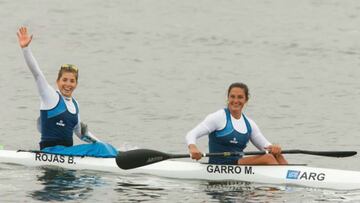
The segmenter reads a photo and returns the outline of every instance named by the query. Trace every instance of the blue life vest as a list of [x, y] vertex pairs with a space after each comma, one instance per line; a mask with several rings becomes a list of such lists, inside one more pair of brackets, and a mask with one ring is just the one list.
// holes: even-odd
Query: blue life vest
[[77, 103], [74, 99], [72, 100], [75, 106], [76, 110], [75, 114], [69, 112], [66, 105], [64, 100], [61, 95], [57, 92], [59, 96], [59, 101], [57, 105], [53, 109], [47, 110], [40, 110], [41, 128], [41, 137], [40, 148], [51, 146], [59, 145], [68, 146], [73, 146], [73, 132], [74, 128], [78, 123], [78, 115], [79, 111]]
[[[226, 114], [226, 123], [225, 127], [221, 130], [215, 131], [209, 134], [209, 153], [230, 152], [242, 152], [246, 146], [249, 141], [252, 130], [249, 122], [243, 113], [242, 115], [244, 119], [247, 130], [245, 134], [239, 132], [235, 130], [232, 124], [230, 111], [227, 107], [224, 110]], [[242, 157], [238, 156], [233, 156], [229, 157], [209, 157], [209, 164], [229, 164], [233, 165], [238, 163], [236, 162]]]

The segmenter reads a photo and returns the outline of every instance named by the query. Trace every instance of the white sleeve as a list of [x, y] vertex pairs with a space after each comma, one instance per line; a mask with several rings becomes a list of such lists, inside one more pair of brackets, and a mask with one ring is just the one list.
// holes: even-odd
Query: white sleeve
[[40, 108], [44, 110], [46, 109], [50, 109], [56, 106], [58, 102], [59, 98], [58, 94], [57, 94], [55, 89], [50, 86], [46, 80], [46, 79], [39, 67], [39, 66], [31, 51], [30, 47], [26, 47], [22, 49], [23, 53], [26, 63], [34, 77], [35, 81], [37, 85], [38, 91], [40, 95], [41, 101], [41, 106]]
[[222, 129], [226, 124], [226, 115], [224, 110], [220, 110], [216, 112], [208, 115], [203, 121], [190, 131], [187, 133], [186, 138], [187, 145], [194, 144], [196, 144], [196, 140], [199, 138], [209, 134], [214, 131]]
[[210, 132], [206, 126], [202, 123], [198, 124], [197, 126], [187, 133], [186, 138], [187, 145], [194, 144], [196, 144], [196, 140], [199, 138], [209, 134]]
[[264, 148], [272, 144], [264, 137], [256, 123], [252, 120], [248, 118], [250, 124], [252, 129], [252, 133], [250, 138], [251, 142], [260, 150], [262, 151], [266, 150]]

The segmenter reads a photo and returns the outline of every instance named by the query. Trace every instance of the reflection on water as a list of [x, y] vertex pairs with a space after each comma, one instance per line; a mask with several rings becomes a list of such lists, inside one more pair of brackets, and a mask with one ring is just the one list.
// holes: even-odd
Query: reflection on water
[[359, 202], [360, 194], [360, 190], [356, 191], [339, 191], [295, 186], [285, 185], [273, 185], [234, 181], [208, 182], [202, 184], [204, 192], [212, 199], [221, 202], [285, 202], [283, 201], [292, 202]]
[[104, 185], [99, 176], [84, 174], [76, 171], [57, 168], [42, 168], [42, 175], [38, 175], [37, 179], [39, 183], [45, 187], [40, 190], [31, 191], [30, 195], [33, 199], [37, 200], [46, 201], [55, 201], [78, 200], [84, 200], [88, 198], [91, 194], [95, 187]]
[[358, 202], [359, 198], [359, 191], [334, 191], [283, 185], [260, 184], [236, 181], [198, 181], [171, 179], [145, 175], [140, 175], [122, 176], [111, 174], [102, 173], [98, 176], [92, 172], [76, 171], [51, 168], [41, 168], [41, 174], [37, 176], [37, 185], [43, 185], [42, 189], [31, 191], [29, 196], [36, 202], [52, 201], [57, 202], [69, 201], [82, 202], [97, 202], [105, 199], [109, 202], [205, 202], [236, 202], [311, 202], [315, 201], [328, 202]]
[[255, 184], [247, 182], [233, 181], [200, 181], [182, 180], [142, 176], [140, 177], [125, 177], [117, 180], [116, 190], [114, 189], [118, 194], [118, 201], [123, 202], [139, 202], [143, 201], [158, 202], [167, 202], [171, 200], [171, 202], [201, 202], [205, 199], [211, 202], [279, 202], [284, 201], [283, 196], [287, 191], [286, 187], [282, 186], [266, 185]]
[[146, 180], [140, 182], [145, 182], [145, 183], [139, 183], [139, 181], [135, 181], [135, 182], [129, 180], [123, 179], [119, 180], [116, 187], [114, 190], [118, 193], [122, 193], [118, 196], [120, 197], [119, 201], [125, 201], [124, 197], [126, 197], [126, 201], [132, 202], [147, 201], [151, 201], [149, 200], [155, 201], [160, 198], [166, 195], [165, 189], [161, 187], [159, 187], [150, 183], [146, 183], [146, 182]]
[[205, 189], [204, 190], [212, 199], [217, 200], [221, 202], [234, 202], [236, 199], [236, 202], [240, 201], [241, 202], [268, 202], [266, 201], [274, 202], [279, 197], [278, 192], [281, 191], [281, 187], [258, 185], [249, 182], [233, 181], [228, 181], [214, 182], [210, 181], [204, 185]]

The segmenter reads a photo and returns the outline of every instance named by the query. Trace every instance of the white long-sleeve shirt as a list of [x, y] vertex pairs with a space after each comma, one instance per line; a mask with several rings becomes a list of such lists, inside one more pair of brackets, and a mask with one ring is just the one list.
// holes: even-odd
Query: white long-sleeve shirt
[[[196, 140], [213, 132], [219, 130], [224, 129], [227, 121], [226, 116], [224, 109], [221, 109], [217, 111], [208, 115], [203, 121], [190, 131], [187, 133], [186, 138], [187, 145], [196, 144]], [[247, 118], [252, 129], [252, 132], [250, 136], [250, 140], [259, 150], [263, 151], [265, 147], [266, 147], [272, 144], [264, 137], [259, 128], [253, 120], [247, 117]], [[233, 126], [235, 130], [241, 133], [247, 133], [247, 128], [242, 114], [240, 119], [237, 119], [231, 116], [231, 121]]]

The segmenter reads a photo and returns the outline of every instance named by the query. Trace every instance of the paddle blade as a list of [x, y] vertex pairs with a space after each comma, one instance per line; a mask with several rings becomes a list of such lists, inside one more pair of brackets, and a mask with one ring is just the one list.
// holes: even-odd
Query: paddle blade
[[132, 150], [123, 152], [119, 152], [119, 153], [116, 158], [116, 162], [119, 168], [127, 170], [151, 164], [171, 158], [169, 157], [171, 156], [165, 153], [153, 150], [145, 149], [135, 149], [137, 150]]
[[336, 157], [340, 158], [341, 157], [348, 157], [356, 155], [358, 153], [355, 151], [316, 151], [298, 150], [283, 150], [282, 153], [285, 154], [303, 154], [314, 155], [321, 156]]
[[356, 155], [358, 153], [355, 151], [325, 151], [323, 152], [313, 153], [313, 155], [327, 156], [332, 157], [348, 157]]

